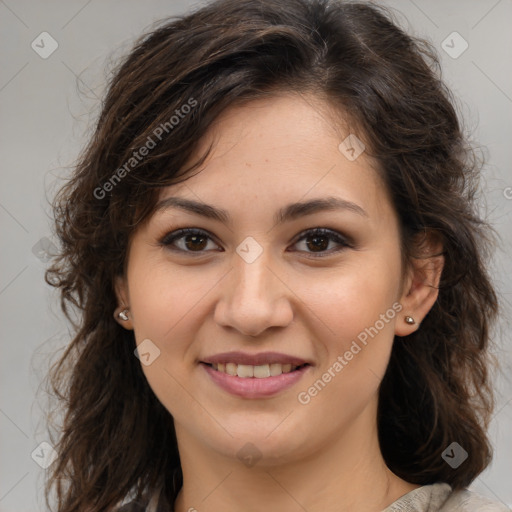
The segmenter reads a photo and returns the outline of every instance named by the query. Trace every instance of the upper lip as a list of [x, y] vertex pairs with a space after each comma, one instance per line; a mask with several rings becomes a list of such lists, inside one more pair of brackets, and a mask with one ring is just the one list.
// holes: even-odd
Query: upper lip
[[209, 364], [231, 363], [257, 366], [267, 364], [291, 364], [294, 366], [300, 366], [304, 364], [312, 364], [307, 361], [298, 357], [276, 352], [264, 352], [256, 354], [252, 354], [241, 352], [227, 352], [223, 353], [217, 354], [202, 359], [201, 362]]

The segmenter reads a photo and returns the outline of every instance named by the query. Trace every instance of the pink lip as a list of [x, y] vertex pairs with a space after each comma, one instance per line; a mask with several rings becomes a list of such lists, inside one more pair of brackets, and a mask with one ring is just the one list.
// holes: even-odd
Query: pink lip
[[201, 365], [216, 384], [223, 389], [234, 395], [245, 398], [262, 398], [271, 396], [280, 392], [292, 386], [301, 379], [304, 374], [310, 368], [309, 364], [294, 371], [275, 376], [264, 378], [243, 378], [236, 376], [232, 376], [214, 369], [206, 364], [201, 363]]
[[259, 365], [275, 363], [284, 364], [292, 364], [292, 366], [299, 366], [307, 363], [311, 365], [312, 361], [307, 361], [297, 357], [275, 352], [264, 352], [256, 354], [252, 354], [241, 352], [227, 352], [203, 358], [201, 362], [210, 364], [227, 363], [243, 364], [256, 366]]

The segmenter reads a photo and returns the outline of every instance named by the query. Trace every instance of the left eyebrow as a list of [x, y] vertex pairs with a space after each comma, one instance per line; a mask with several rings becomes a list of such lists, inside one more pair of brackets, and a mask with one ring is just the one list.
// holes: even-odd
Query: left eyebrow
[[[289, 204], [278, 210], [274, 217], [274, 224], [280, 224], [323, 211], [343, 210], [351, 212], [364, 217], [368, 217], [367, 212], [360, 206], [355, 203], [348, 201], [338, 197], [326, 197], [303, 202], [298, 202]], [[194, 214], [221, 222], [225, 224], [231, 224], [232, 220], [229, 214], [226, 210], [204, 203], [188, 199], [176, 197], [170, 197], [160, 201], [156, 206], [155, 211], [161, 211], [170, 208], [177, 208], [185, 211]]]

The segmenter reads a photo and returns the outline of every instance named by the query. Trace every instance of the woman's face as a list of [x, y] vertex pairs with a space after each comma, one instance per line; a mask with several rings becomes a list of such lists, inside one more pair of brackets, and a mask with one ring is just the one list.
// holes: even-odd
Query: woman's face
[[[183, 183], [163, 189], [160, 208], [132, 237], [125, 280], [118, 282], [118, 296], [130, 309], [130, 320], [123, 325], [134, 329], [143, 370], [153, 391], [174, 418], [178, 442], [230, 457], [256, 456], [268, 464], [305, 457], [332, 444], [336, 440], [368, 436], [375, 431], [377, 392], [388, 362], [393, 339], [408, 312], [402, 307], [401, 262], [398, 222], [385, 188], [363, 150], [350, 139], [342, 144], [348, 133], [340, 138], [314, 99], [283, 95], [232, 108], [224, 113], [200, 145], [202, 150], [213, 140], [217, 141], [201, 172]], [[315, 202], [329, 199], [332, 208], [317, 207]], [[184, 227], [198, 231], [175, 236]], [[206, 365], [207, 361], [221, 363], [221, 369]], [[304, 361], [307, 365], [289, 372]]]

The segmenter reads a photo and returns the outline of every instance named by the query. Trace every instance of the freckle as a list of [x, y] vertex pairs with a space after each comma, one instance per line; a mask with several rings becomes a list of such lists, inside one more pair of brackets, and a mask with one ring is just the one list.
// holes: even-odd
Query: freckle
[[246, 166], [248, 167], [252, 167], [250, 163], [246, 162]]

